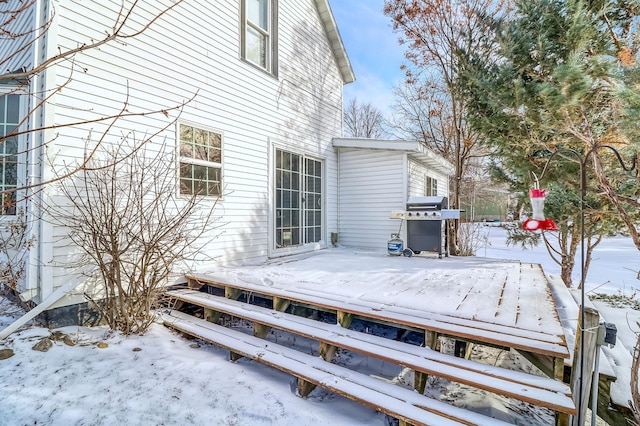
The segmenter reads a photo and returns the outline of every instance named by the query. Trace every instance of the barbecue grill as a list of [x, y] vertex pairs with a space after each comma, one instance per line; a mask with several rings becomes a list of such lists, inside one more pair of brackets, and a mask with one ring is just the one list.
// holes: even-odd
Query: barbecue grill
[[418, 254], [423, 251], [437, 253], [441, 259], [443, 255], [448, 256], [446, 230], [446, 219], [459, 218], [459, 210], [448, 210], [448, 198], [440, 196], [430, 196], [426, 197], [415, 197], [409, 198], [406, 204], [406, 211], [402, 212], [391, 212], [391, 218], [398, 218], [406, 220], [407, 224], [407, 240], [406, 249], [402, 252], [406, 256], [411, 256], [415, 253]]

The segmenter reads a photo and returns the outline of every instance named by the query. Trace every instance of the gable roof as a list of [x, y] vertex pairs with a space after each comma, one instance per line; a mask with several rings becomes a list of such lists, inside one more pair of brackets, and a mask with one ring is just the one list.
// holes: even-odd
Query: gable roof
[[352, 68], [335, 20], [329, 4], [329, 0], [314, 0], [321, 20], [323, 24], [331, 47], [342, 77], [344, 84], [354, 82], [356, 78]]

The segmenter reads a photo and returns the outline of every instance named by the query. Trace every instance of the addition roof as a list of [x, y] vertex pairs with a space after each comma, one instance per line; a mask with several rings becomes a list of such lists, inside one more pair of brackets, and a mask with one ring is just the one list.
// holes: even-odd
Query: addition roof
[[333, 138], [333, 148], [346, 148], [364, 150], [377, 150], [406, 152], [410, 156], [437, 170], [450, 176], [454, 173], [454, 166], [440, 155], [425, 146], [424, 144], [417, 141], [358, 138]]

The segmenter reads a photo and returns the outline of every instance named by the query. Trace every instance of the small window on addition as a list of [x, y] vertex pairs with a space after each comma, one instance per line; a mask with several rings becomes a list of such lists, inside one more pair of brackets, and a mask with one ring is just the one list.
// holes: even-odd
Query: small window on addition
[[212, 131], [180, 123], [179, 128], [180, 160], [180, 194], [190, 195], [195, 194], [207, 196], [220, 196], [222, 180], [222, 135]]
[[438, 190], [438, 188], [437, 179], [430, 177], [426, 177], [426, 182], [425, 195], [428, 196], [437, 196]]

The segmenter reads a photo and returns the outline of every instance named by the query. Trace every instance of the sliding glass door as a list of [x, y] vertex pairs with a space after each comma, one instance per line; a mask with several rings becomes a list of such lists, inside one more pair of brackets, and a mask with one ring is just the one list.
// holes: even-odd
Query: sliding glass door
[[275, 163], [275, 240], [276, 248], [299, 246], [303, 244], [319, 242], [322, 238], [323, 233], [322, 176], [322, 162], [299, 154], [277, 149]]

